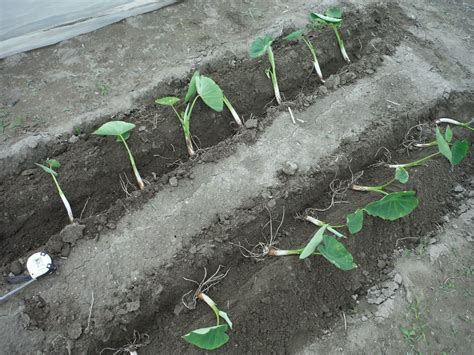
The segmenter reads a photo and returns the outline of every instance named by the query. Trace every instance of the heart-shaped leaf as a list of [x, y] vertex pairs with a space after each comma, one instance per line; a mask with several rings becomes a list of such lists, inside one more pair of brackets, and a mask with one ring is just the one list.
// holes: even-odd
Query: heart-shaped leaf
[[330, 7], [325, 13], [325, 15], [332, 18], [341, 19], [342, 17], [342, 10], [338, 7]]
[[51, 174], [55, 176], [56, 177], [57, 177], [60, 175], [52, 169], [48, 167], [41, 164], [35, 163], [35, 165], [36, 165], [42, 169], [44, 171], [49, 174]]
[[196, 81], [196, 85], [197, 91], [200, 96], [207, 106], [214, 110], [219, 112], [223, 110], [224, 101], [223, 98], [223, 93], [219, 86], [211, 79], [205, 76], [200, 76]]
[[219, 313], [219, 316], [223, 318], [227, 323], [229, 325], [230, 329], [233, 329], [233, 324], [226, 312], [219, 310], [218, 315]]
[[189, 343], [194, 345], [202, 349], [211, 350], [217, 349], [227, 343], [229, 339], [229, 337], [226, 333], [228, 326], [225, 324], [222, 325], [197, 329], [183, 336], [182, 338]]
[[354, 213], [346, 215], [346, 224], [348, 228], [350, 233], [353, 234], [357, 233], [362, 229], [363, 225], [364, 216], [364, 212], [362, 209], [357, 209]]
[[402, 167], [398, 167], [395, 171], [395, 179], [401, 183], [405, 184], [406, 183], [407, 183], [409, 179], [409, 175], [407, 170], [406, 169]]
[[166, 96], [168, 97], [163, 97], [156, 100], [155, 99], [155, 103], [161, 105], [172, 106], [179, 102], [181, 100], [177, 97], [171, 96]]
[[313, 12], [310, 15], [311, 20], [315, 21], [316, 20], [322, 20], [324, 23], [335, 24], [341, 23], [342, 19], [340, 18], [336, 18]]
[[50, 166], [52, 168], [60, 168], [61, 166], [60, 162], [58, 160], [54, 159], [51, 159], [47, 160], [47, 162]]
[[370, 215], [392, 221], [403, 217], [409, 214], [417, 207], [419, 202], [416, 196], [416, 191], [403, 191], [389, 194], [377, 201], [370, 203], [365, 207], [365, 211]]
[[295, 40], [301, 37], [306, 31], [306, 29], [301, 29], [296, 31], [295, 31], [291, 33], [285, 37], [284, 38], [285, 40], [290, 41]]
[[453, 165], [457, 165], [461, 163], [462, 161], [467, 155], [469, 148], [469, 141], [466, 139], [462, 140], [457, 140], [453, 145], [451, 149], [452, 155], [452, 163]]
[[334, 238], [325, 235], [322, 244], [319, 245], [318, 250], [326, 259], [337, 267], [342, 270], [350, 270], [358, 266], [354, 263], [352, 254], [345, 248], [345, 246]]
[[199, 71], [195, 71], [190, 81], [187, 92], [185, 98], [185, 102], [189, 102], [196, 94], [197, 89], [196, 88], [196, 78], [200, 76], [200, 72]]
[[310, 256], [314, 253], [316, 249], [323, 240], [323, 236], [326, 229], [327, 229], [328, 225], [326, 224], [321, 227], [317, 232], [315, 232], [313, 236], [302, 252], [299, 257], [300, 259], [304, 259]]
[[256, 58], [261, 56], [265, 54], [268, 48], [272, 44], [273, 40], [271, 36], [269, 35], [264, 36], [266, 37], [257, 37], [251, 45], [249, 53], [252, 58]]
[[98, 129], [94, 132], [92, 133], [98, 135], [111, 136], [115, 136], [122, 135], [129, 131], [130, 131], [135, 128], [135, 125], [131, 123], [122, 121], [111, 121], [104, 124]]
[[436, 138], [439, 152], [444, 156], [452, 163], [452, 153], [450, 148], [449, 145], [440, 131], [440, 130], [437, 126], [436, 131]]

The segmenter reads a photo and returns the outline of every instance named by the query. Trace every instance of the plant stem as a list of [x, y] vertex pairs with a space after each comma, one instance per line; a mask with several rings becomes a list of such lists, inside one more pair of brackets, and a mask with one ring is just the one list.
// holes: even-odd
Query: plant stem
[[[268, 254], [270, 256], [282, 256], [295, 255], [299, 255], [303, 252], [304, 248], [300, 249], [282, 250], [271, 248]], [[321, 255], [319, 252], [315, 252], [311, 255]]]
[[235, 121], [240, 128], [242, 126], [242, 122], [239, 116], [235, 110], [226, 96], [224, 96], [223, 99], [224, 103], [227, 107], [231, 113]]
[[202, 292], [201, 292], [196, 296], [200, 299], [206, 303], [213, 311], [216, 317], [217, 325], [218, 326], [220, 322], [219, 309], [218, 309], [216, 304], [212, 299]]
[[269, 60], [271, 65], [271, 69], [270, 73], [274, 90], [275, 97], [278, 104], [279, 106], [282, 102], [282, 101], [278, 84], [275, 64], [273, 51], [271, 46], [269, 46], [267, 50]]
[[316, 52], [313, 46], [309, 41], [309, 40], [302, 36], [302, 38], [304, 42], [310, 51], [313, 59], [313, 65], [320, 80], [324, 83], [325, 81], [323, 78], [323, 76], [320, 68], [319, 63], [317, 59]]
[[315, 225], [321, 227], [325, 225], [327, 225], [327, 230], [331, 232], [335, 235], [340, 238], [345, 238], [345, 236], [341, 233], [334, 229], [337, 228], [342, 228], [346, 226], [344, 225], [337, 225], [333, 226], [323, 222], [315, 218], [310, 216], [306, 216], [305, 219], [307, 221], [314, 224]]
[[437, 124], [442, 123], [446, 123], [451, 124], [465, 128], [469, 130], [474, 131], [474, 128], [469, 126], [468, 124], [464, 123], [448, 118], [441, 118], [436, 121]]
[[119, 135], [120, 138], [123, 143], [124, 144], [128, 154], [132, 167], [133, 171], [139, 186], [140, 190], [143, 190], [144, 188], [144, 184], [140, 175], [137, 169], [135, 161], [133, 156], [125, 140], [122, 135]]
[[337, 27], [333, 25], [332, 27], [335, 33], [340, 50], [343, 57], [346, 62], [349, 63], [351, 62], [346, 52], [344, 44], [342, 39], [339, 34]]
[[426, 161], [431, 159], [441, 154], [439, 153], [441, 152], [437, 152], [430, 155], [413, 162], [402, 164], [396, 164], [388, 165], [389, 168], [409, 168], [421, 165], [423, 163]]
[[352, 189], [358, 191], [365, 191], [378, 192], [387, 195], [388, 193], [384, 191], [385, 188], [391, 184], [397, 179], [393, 178], [392, 179], [385, 183], [385, 184], [377, 186], [367, 186], [355, 185], [355, 184], [351, 186]]
[[428, 143], [423, 143], [415, 144], [415, 147], [421, 148], [425, 148], [435, 146], [437, 145], [437, 141], [436, 140]]
[[56, 186], [61, 199], [66, 209], [70, 222], [70, 223], [74, 223], [74, 219], [73, 217], [72, 210], [69, 203], [64, 194], [54, 174], [49, 174], [51, 175]]
[[181, 120], [182, 126], [184, 132], [186, 145], [187, 146], [188, 154], [191, 158], [192, 157], [196, 154], [195, 153], [192, 142], [190, 130], [190, 123], [192, 112], [197, 101], [197, 100], [200, 96], [201, 95], [197, 95], [190, 106], [188, 102], [184, 115]]

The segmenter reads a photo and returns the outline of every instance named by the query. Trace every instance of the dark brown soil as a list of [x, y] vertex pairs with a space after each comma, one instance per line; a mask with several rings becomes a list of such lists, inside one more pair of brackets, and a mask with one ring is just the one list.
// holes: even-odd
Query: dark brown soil
[[[123, 148], [111, 139], [89, 135], [93, 127], [81, 127], [87, 132], [80, 135], [78, 143], [70, 144], [66, 137], [49, 149], [48, 157], [58, 159], [63, 165], [60, 170], [60, 183], [77, 217], [83, 213], [83, 220], [88, 226], [86, 233], [92, 238], [107, 223], [117, 219], [124, 212], [120, 199], [125, 196], [119, 185], [119, 176], [126, 174], [134, 186], [128, 161]], [[1, 182], [0, 221], [0, 266], [42, 245], [67, 223], [67, 217], [50, 178], [34, 166], [32, 161], [30, 169]], [[115, 117], [105, 117], [104, 121], [111, 119], [120, 119], [136, 123], [137, 127], [129, 142], [141, 172], [151, 184], [134, 204], [139, 205], [166, 184], [170, 176], [176, 175], [181, 178], [187, 175], [187, 169], [195, 162], [182, 163], [188, 161], [181, 129], [171, 110], [152, 104], [154, 98], [150, 98], [145, 105], [132, 112]], [[348, 66], [343, 63], [336, 44], [329, 30], [312, 39], [317, 45], [321, 65], [325, 76], [338, 73], [344, 84], [348, 71], [358, 77], [370, 74], [382, 60], [382, 54], [391, 53], [403, 35], [396, 23], [408, 20], [394, 8], [389, 14], [383, 10], [375, 8], [369, 12], [373, 15], [345, 25], [342, 35], [352, 39], [346, 43], [349, 55], [355, 63]], [[254, 60], [230, 57], [200, 68], [203, 73], [212, 77], [222, 88], [244, 119], [264, 116], [268, 105], [272, 105], [273, 93], [271, 85], [263, 73], [267, 65], [266, 60]], [[303, 104], [300, 93], [304, 93], [309, 102], [322, 92], [316, 88], [321, 85], [312, 73], [308, 50], [301, 44], [277, 43], [275, 53], [281, 90], [286, 100], [296, 100], [297, 105]], [[193, 115], [192, 131], [200, 148], [206, 150], [236, 133], [229, 112], [220, 114], [198, 105]], [[173, 94], [183, 96], [189, 77], [167, 83], [157, 89], [156, 97]], [[232, 141], [253, 142], [258, 132], [254, 130], [243, 130]], [[209, 161], [223, 154], [218, 150], [210, 154], [201, 155], [200, 160]], [[99, 216], [115, 204], [114, 208], [104, 217]], [[131, 186], [129, 191], [136, 196], [141, 194]]]
[[[237, 247], [229, 242], [253, 245], [269, 237], [267, 200], [257, 201], [255, 207], [232, 216], [222, 216], [216, 224], [192, 240], [176, 260], [168, 272], [161, 269], [150, 275], [149, 283], [140, 285], [130, 293], [140, 297], [140, 316], [122, 321], [127, 324], [126, 333], [114, 326], [109, 335], [114, 341], [89, 348], [89, 352], [97, 352], [105, 346], [119, 347], [125, 344], [124, 337], [135, 329], [150, 335], [151, 343], [140, 351], [144, 354], [203, 353], [185, 343], [179, 338], [190, 330], [212, 324], [214, 318], [206, 305], [200, 303], [193, 313], [180, 306], [180, 297], [194, 286], [180, 278], [184, 276], [198, 280], [202, 278], [203, 266], [213, 272], [221, 263], [231, 270], [225, 281], [208, 293], [228, 313], [236, 326], [229, 343], [216, 353], [244, 354], [249, 353], [291, 353], [303, 346], [305, 341], [327, 329], [338, 318], [355, 306], [353, 295], [363, 295], [367, 289], [391, 270], [391, 257], [395, 246], [405, 245], [434, 230], [445, 212], [456, 210], [457, 203], [450, 193], [455, 182], [464, 183], [474, 172], [474, 162], [472, 155], [453, 170], [443, 158], [430, 161], [427, 165], [410, 170], [410, 182], [406, 185], [394, 185], [390, 187], [393, 191], [415, 189], [421, 204], [411, 215], [395, 222], [390, 222], [367, 217], [363, 231], [354, 236], [348, 236], [344, 243], [352, 253], [358, 265], [356, 270], [344, 272], [337, 269], [323, 259], [316, 257], [302, 263], [297, 257], [268, 258], [260, 263], [242, 257]], [[347, 143], [343, 151], [345, 158], [353, 158], [351, 166], [354, 172], [364, 169], [366, 173], [359, 182], [368, 185], [376, 185], [388, 180], [393, 172], [380, 167], [369, 167], [380, 158], [373, 156], [379, 147], [390, 149], [393, 161], [410, 161], [429, 154], [430, 150], [411, 151], [409, 155], [400, 145], [409, 127], [420, 122], [433, 122], [434, 118], [442, 116], [454, 116], [464, 120], [474, 111], [474, 102], [472, 94], [453, 94], [448, 100], [442, 99], [420, 111], [410, 112], [395, 119], [390, 129], [381, 121], [365, 132], [370, 139]], [[314, 226], [294, 217], [310, 208], [322, 208], [329, 204], [327, 187], [337, 170], [339, 178], [349, 178], [347, 159], [343, 163], [335, 164], [328, 160], [325, 171], [315, 171], [310, 175], [291, 178], [282, 187], [271, 191], [277, 202], [272, 209], [274, 233], [285, 208], [285, 219], [278, 235], [279, 249], [303, 247], [315, 230]], [[377, 194], [348, 191], [345, 204], [340, 204], [325, 213], [319, 213], [316, 217], [334, 224], [344, 223], [345, 215], [379, 197]]]

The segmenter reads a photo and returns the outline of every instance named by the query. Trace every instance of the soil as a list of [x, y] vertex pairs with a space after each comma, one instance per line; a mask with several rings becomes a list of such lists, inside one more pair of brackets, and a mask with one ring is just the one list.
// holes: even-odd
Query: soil
[[[307, 213], [334, 224], [344, 223], [345, 215], [381, 196], [348, 190], [338, 195], [337, 204], [331, 208], [332, 188], [358, 175], [358, 184], [378, 185], [391, 178], [393, 171], [380, 165], [380, 161], [403, 162], [423, 157], [436, 149], [414, 149], [409, 143], [413, 140], [425, 142], [432, 140], [435, 119], [445, 116], [468, 122], [474, 111], [470, 66], [457, 61], [468, 49], [458, 45], [464, 37], [446, 40], [431, 18], [442, 6], [420, 10], [413, 6], [421, 22], [397, 6], [372, 5], [360, 7], [348, 6], [346, 15], [358, 19], [344, 26], [343, 35], [354, 64], [343, 64], [333, 38], [327, 33], [317, 42], [323, 71], [329, 79], [322, 87], [313, 74], [303, 45], [278, 43], [275, 48], [281, 88], [286, 101], [280, 108], [273, 107], [271, 86], [263, 73], [267, 62], [231, 54], [198, 68], [220, 84], [248, 125], [237, 131], [228, 113], [216, 114], [199, 105], [193, 117], [192, 130], [200, 150], [197, 159], [187, 160], [181, 129], [171, 111], [154, 105], [153, 99], [167, 94], [183, 95], [190, 75], [174, 78], [147, 95], [144, 105], [112, 117], [136, 123], [137, 127], [129, 141], [147, 185], [143, 192], [137, 191], [123, 149], [112, 140], [91, 135], [93, 129], [111, 117], [105, 116], [88, 126], [75, 138], [61, 141], [43, 155], [62, 161], [60, 181], [81, 224], [69, 225], [49, 177], [34, 168], [2, 179], [0, 258], [3, 276], [23, 273], [26, 257], [33, 251], [46, 249], [53, 255], [58, 270], [0, 305], [0, 333], [5, 344], [0, 353], [77, 354], [112, 353], [132, 344], [140, 354], [204, 353], [182, 341], [181, 336], [193, 329], [213, 325], [214, 317], [202, 302], [191, 312], [182, 305], [180, 297], [195, 286], [182, 278], [201, 280], [205, 268], [211, 274], [221, 265], [230, 271], [224, 281], [207, 292], [230, 316], [234, 324], [229, 343], [215, 353], [295, 353], [312, 351], [313, 343], [347, 315], [357, 312], [358, 301], [390, 276], [396, 260], [393, 250], [416, 246], [421, 237], [436, 231], [448, 212], [453, 214], [472, 193], [474, 166], [472, 151], [461, 165], [452, 168], [443, 157], [411, 170], [409, 183], [391, 185], [392, 191], [414, 189], [421, 203], [408, 217], [393, 222], [367, 217], [362, 231], [343, 240], [359, 267], [349, 272], [340, 271], [322, 258], [315, 257], [302, 262], [296, 257], [268, 257], [260, 261], [245, 258], [237, 245], [252, 246], [274, 235], [279, 249], [303, 247], [316, 228], [297, 217]], [[129, 176], [128, 198], [120, 187], [118, 175]], [[436, 43], [420, 36], [419, 27], [425, 25], [431, 39], [441, 38]], [[473, 140], [474, 136], [455, 128], [455, 137]], [[299, 122], [293, 125], [286, 109], [292, 107]], [[2, 294], [13, 287], [1, 280]], [[332, 344], [327, 352], [336, 352]]]
[[[112, 139], [92, 136], [89, 131], [71, 139], [61, 141], [50, 149], [47, 156], [62, 162], [60, 183], [77, 217], [82, 216], [86, 224], [93, 225], [99, 220], [97, 215], [108, 210], [113, 203], [125, 195], [120, 186], [120, 177], [131, 182], [128, 192], [138, 194], [129, 167], [129, 163], [124, 149]], [[0, 210], [5, 211], [0, 218], [0, 247], [3, 252], [0, 258], [1, 266], [43, 244], [67, 223], [67, 217], [50, 178], [32, 164], [31, 168], [0, 182], [0, 190], [4, 197], [0, 203]], [[151, 185], [143, 195], [144, 200], [160, 188], [156, 181], [166, 184], [171, 176], [186, 177], [190, 166], [197, 161], [184, 163], [188, 161], [182, 130], [177, 119], [169, 108], [150, 103], [127, 114], [121, 114], [113, 118], [135, 123], [137, 127], [129, 143], [134, 153], [139, 171]], [[318, 42], [322, 70], [329, 79], [326, 86], [333, 90], [335, 78], [345, 84], [373, 72], [383, 60], [382, 55], [391, 53], [401, 38], [408, 34], [399, 29], [398, 24], [410, 21], [394, 9], [388, 13], [375, 7], [367, 10], [371, 16], [351, 23], [342, 32], [343, 37], [351, 35], [354, 39], [347, 47], [348, 53], [355, 63], [345, 66], [329, 30], [321, 32], [321, 38]], [[228, 58], [199, 68], [202, 73], [211, 77], [219, 84], [244, 119], [259, 119], [265, 125], [266, 107], [272, 105], [273, 93], [272, 88], [264, 74], [267, 64], [266, 60], [241, 59], [228, 65]], [[282, 95], [295, 108], [303, 106], [301, 100], [302, 94], [311, 99], [318, 94], [321, 84], [313, 72], [307, 49], [299, 43], [287, 44], [281, 41], [274, 47]], [[193, 113], [191, 129], [197, 144], [202, 152], [231, 136], [237, 131], [229, 112], [218, 114], [199, 104]], [[172, 81], [156, 92], [155, 98], [171, 94], [184, 97], [190, 77]], [[257, 135], [255, 130], [237, 132], [234, 142], [253, 142]], [[223, 152], [202, 155], [196, 160], [209, 161], [218, 159]], [[107, 219], [111, 222], [121, 216], [110, 212]], [[86, 233], [94, 237], [97, 228], [89, 228]], [[352, 13], [355, 18], [361, 15], [359, 11]], [[339, 75], [331, 80], [330, 76], [335, 73]]]

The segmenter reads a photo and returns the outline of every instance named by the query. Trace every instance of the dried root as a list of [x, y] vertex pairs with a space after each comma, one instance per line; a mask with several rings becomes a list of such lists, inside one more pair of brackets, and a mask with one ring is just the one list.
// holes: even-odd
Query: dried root
[[103, 354], [103, 352], [108, 351], [113, 351], [113, 355], [123, 354], [136, 355], [138, 354], [137, 351], [140, 348], [146, 346], [150, 343], [149, 335], [145, 333], [141, 333], [135, 330], [134, 329], [133, 338], [129, 343], [125, 345], [120, 348], [105, 348], [100, 351], [99, 355]]
[[191, 279], [184, 278], [184, 280], [189, 281], [197, 285], [197, 289], [188, 291], [187, 293], [182, 296], [182, 303], [187, 309], [191, 310], [195, 309], [198, 297], [200, 293], [206, 293], [210, 289], [222, 281], [227, 275], [230, 269], [228, 269], [225, 273], [221, 272], [221, 268], [225, 268], [220, 264], [215, 273], [208, 278], [207, 275], [207, 270], [208, 269], [204, 268], [204, 276], [201, 282], [196, 281]]
[[242, 255], [246, 258], [250, 258], [259, 261], [263, 260], [267, 256], [277, 243], [276, 238], [282, 225], [283, 225], [285, 213], [285, 209], [283, 209], [282, 217], [278, 226], [275, 232], [273, 232], [273, 218], [270, 210], [266, 207], [269, 217], [269, 222], [266, 223], [263, 228], [266, 228], [267, 225], [269, 225], [270, 232], [270, 236], [269, 240], [266, 236], [264, 236], [265, 242], [261, 242], [249, 248], [244, 247], [240, 244], [230, 243], [239, 247]]

